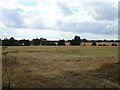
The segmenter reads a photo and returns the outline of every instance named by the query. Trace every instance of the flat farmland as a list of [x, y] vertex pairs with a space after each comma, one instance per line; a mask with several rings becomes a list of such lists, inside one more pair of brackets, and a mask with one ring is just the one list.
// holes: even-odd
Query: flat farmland
[[[117, 88], [119, 87], [118, 80], [118, 47], [116, 46], [9, 46], [4, 50], [3, 51], [2, 59], [3, 83], [3, 87], [7, 87], [8, 85], [8, 75], [10, 79], [10, 87], [13, 88]], [[8, 73], [6, 73], [6, 69], [7, 67]], [[6, 52], [8, 53], [3, 53]]]

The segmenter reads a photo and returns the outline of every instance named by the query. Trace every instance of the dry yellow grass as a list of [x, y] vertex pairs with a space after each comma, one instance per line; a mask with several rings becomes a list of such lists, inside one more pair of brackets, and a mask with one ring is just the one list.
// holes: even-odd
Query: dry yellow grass
[[[113, 44], [111, 43], [119, 44], [116, 42], [96, 42], [97, 46], [100, 44], [104, 45], [103, 44], [110, 46]], [[85, 46], [91, 46], [92, 43], [90, 42], [84, 42], [80, 45], [84, 45], [85, 43]]]
[[[29, 46], [21, 47], [23, 46], [17, 47], [19, 46], [15, 46], [11, 47], [8, 47], [7, 50], [9, 52], [7, 56], [9, 73], [11, 76], [11, 87], [20, 88], [71, 88], [105, 88], [103, 87], [111, 88], [115, 88], [119, 87], [118, 82], [118, 47], [114, 47], [108, 46], [105, 47], [77, 46]], [[5, 65], [3, 68], [3, 86], [7, 85], [7, 78], [6, 74], [4, 70]], [[16, 55], [15, 51], [18, 51], [17, 56], [15, 60]], [[4, 56], [3, 54], [3, 66], [4, 65]]]

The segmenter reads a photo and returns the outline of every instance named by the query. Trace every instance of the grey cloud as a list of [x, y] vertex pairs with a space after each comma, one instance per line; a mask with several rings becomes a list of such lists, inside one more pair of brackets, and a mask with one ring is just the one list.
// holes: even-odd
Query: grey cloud
[[97, 17], [96, 15], [96, 19], [101, 20], [114, 20], [118, 18], [117, 14], [118, 16], [118, 12], [117, 8], [113, 7], [112, 4], [101, 3], [103, 4], [98, 4], [95, 8], [95, 10], [98, 15]]
[[86, 33], [101, 34], [117, 34], [117, 26], [114, 26], [107, 28], [107, 24], [103, 23], [95, 22], [81, 22], [83, 23], [77, 22], [66, 22], [58, 21], [58, 26], [60, 30], [72, 32], [82, 33]]
[[120, 1], [118, 4], [118, 21], [120, 24]]
[[[109, 21], [116, 20], [118, 17], [118, 8], [113, 4], [115, 3], [109, 2], [77, 2], [81, 5], [78, 7], [83, 6], [83, 10], [84, 10], [89, 13], [87, 14], [93, 16], [94, 19], [99, 20], [105, 20]], [[71, 9], [75, 7], [68, 7], [67, 4], [62, 3], [58, 3], [58, 5], [60, 9], [64, 15], [71, 15], [75, 13], [73, 12], [81, 12], [79, 10], [75, 11], [77, 9]]]
[[2, 8], [0, 12], [1, 14], [1, 19], [4, 24], [8, 27], [14, 27], [18, 28], [23, 27], [23, 22], [21, 12], [22, 14], [22, 10], [17, 8], [18, 9], [8, 9]]
[[84, 9], [88, 11], [90, 16], [91, 14], [93, 17], [94, 18], [97, 20], [106, 20], [110, 21], [115, 20], [118, 18], [118, 10], [113, 4], [115, 3], [112, 3], [108, 2], [110, 3], [100, 2], [89, 2], [91, 3], [85, 2], [87, 3], [83, 3]]
[[[113, 21], [117, 20], [118, 16], [118, 12], [117, 8], [113, 5], [113, 3], [97, 2], [86, 2], [82, 4], [84, 8], [83, 10], [85, 10], [89, 12], [88, 14], [92, 16], [94, 17], [92, 18], [94, 18], [96, 22], [76, 22], [75, 20], [73, 21], [65, 21], [59, 20], [57, 23], [58, 26], [60, 30], [74, 32], [80, 33], [78, 32], [84, 32], [96, 34], [106, 34], [108, 35], [113, 34], [117, 34], [118, 32], [117, 25], [110, 24], [109, 22], [113, 22]], [[63, 5], [62, 3], [61, 5]], [[64, 8], [63, 10], [65, 10]]]
[[[29, 23], [26, 22], [25, 24], [24, 19], [32, 19], [32, 17], [31, 13], [27, 13], [27, 15], [23, 15], [21, 14], [25, 12], [23, 10], [18, 8], [16, 9], [8, 9], [2, 8], [0, 11], [1, 15], [0, 15], [2, 23], [7, 27], [20, 28], [31, 28], [35, 29], [33, 28], [38, 29], [44, 29], [47, 27], [44, 25], [43, 18], [39, 16], [40, 18], [35, 20], [31, 23], [34, 23], [30, 25], [26, 25]], [[37, 15], [36, 16], [37, 18]]]
[[72, 15], [73, 13], [71, 9], [69, 8], [71, 7], [69, 7], [63, 3], [58, 3], [58, 6], [62, 12], [63, 15]]

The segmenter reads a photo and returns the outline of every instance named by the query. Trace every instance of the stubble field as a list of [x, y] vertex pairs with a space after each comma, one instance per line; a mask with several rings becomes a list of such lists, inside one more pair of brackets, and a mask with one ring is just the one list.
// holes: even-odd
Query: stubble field
[[[10, 46], [12, 47], [8, 47], [2, 52], [9, 52], [7, 53], [3, 53], [2, 58], [3, 83], [3, 87], [7, 87], [8, 85], [8, 75], [10, 79], [10, 87], [15, 88], [117, 88], [119, 87], [118, 80], [118, 47], [116, 46], [65, 46]], [[8, 73], [6, 73], [6, 72], [6, 67], [8, 71]]]

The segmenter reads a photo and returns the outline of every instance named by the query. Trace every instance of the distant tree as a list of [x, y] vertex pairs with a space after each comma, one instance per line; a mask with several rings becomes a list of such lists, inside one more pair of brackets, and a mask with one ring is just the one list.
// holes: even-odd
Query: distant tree
[[110, 42], [113, 42], [115, 40], [110, 40]]
[[32, 45], [40, 45], [40, 40], [37, 38], [32, 40]]
[[80, 37], [79, 36], [75, 36], [74, 39], [75, 40], [80, 40]]
[[12, 36], [10, 39], [4, 38], [6, 39], [2, 40], [2, 45], [5, 46], [18, 46], [19, 44], [18, 40], [15, 40]]
[[70, 45], [76, 45], [76, 41], [75, 40], [71, 40], [70, 43]]
[[8, 46], [8, 39], [6, 37], [3, 41], [2, 39], [2, 46]]
[[58, 45], [64, 46], [65, 44], [65, 40], [59, 40], [58, 43]]
[[86, 42], [87, 42], [87, 38], [86, 40], [85, 38], [81, 41]]
[[24, 45], [25, 41], [25, 39], [21, 40], [19, 40], [20, 45]]
[[14, 44], [16, 43], [14, 38], [12, 36], [9, 41], [9, 45], [12, 46], [16, 45]]
[[55, 42], [53, 41], [47, 41], [46, 44], [48, 46], [56, 46]]
[[94, 46], [96, 46], [97, 45], [95, 41], [93, 41], [91, 45]]
[[40, 41], [47, 41], [47, 39], [45, 38], [40, 38]]
[[70, 45], [80, 45], [81, 44], [81, 40], [79, 36], [75, 36], [74, 39], [73, 39], [70, 41]]
[[25, 46], [30, 46], [30, 44], [31, 44], [29, 40], [25, 40], [24, 43]]
[[40, 38], [40, 44], [42, 45], [46, 45], [47, 43], [46, 44], [47, 40], [48, 39], [42, 38]]
[[104, 38], [104, 42], [107, 42], [106, 38], [105, 40]]
[[102, 42], [99, 40], [97, 40], [97, 42]]
[[2, 39], [0, 37], [0, 46], [2, 46]]
[[47, 45], [47, 41], [42, 41], [41, 44], [42, 45], [44, 46]]

